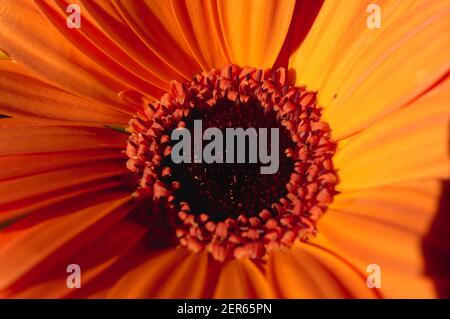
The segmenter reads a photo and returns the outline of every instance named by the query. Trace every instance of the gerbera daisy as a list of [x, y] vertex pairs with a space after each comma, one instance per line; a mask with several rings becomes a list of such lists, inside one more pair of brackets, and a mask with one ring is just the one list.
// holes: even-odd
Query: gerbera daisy
[[[422, 297], [448, 296], [448, 210], [450, 83], [450, 1], [378, 0], [313, 1], [267, 0], [168, 1], [4, 0], [0, 6], [0, 115], [0, 188], [0, 296], [8, 298], [29, 297], [73, 298], [82, 297], [145, 298], [221, 298]], [[281, 154], [279, 171], [272, 175], [255, 175], [255, 166], [175, 165], [169, 161], [171, 152], [170, 133], [174, 128], [190, 128], [197, 117], [210, 127], [279, 127]], [[369, 28], [367, 7], [374, 2], [381, 10], [381, 27]], [[77, 265], [81, 271], [81, 287], [72, 289], [67, 283], [69, 265]], [[80, 28], [67, 26], [70, 3], [80, 7]], [[368, 277], [374, 266], [380, 271], [381, 287], [371, 287]]]

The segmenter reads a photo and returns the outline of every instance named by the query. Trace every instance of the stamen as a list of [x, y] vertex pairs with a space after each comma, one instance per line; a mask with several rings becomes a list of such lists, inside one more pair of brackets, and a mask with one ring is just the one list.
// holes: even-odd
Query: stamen
[[[316, 93], [287, 83], [287, 74], [284, 68], [265, 71], [247, 67], [241, 68], [235, 65], [229, 65], [220, 70], [195, 75], [191, 81], [185, 83], [173, 82], [170, 92], [138, 114], [130, 122], [130, 136], [126, 152], [129, 158], [126, 166], [134, 172], [137, 180], [134, 196], [143, 199], [147, 198], [164, 207], [180, 244], [193, 251], [207, 249], [215, 260], [224, 260], [228, 258], [263, 258], [270, 251], [291, 246], [297, 239], [305, 241], [316, 233], [316, 221], [322, 216], [333, 199], [338, 178], [331, 161], [337, 147], [331, 139], [330, 128], [326, 123], [320, 121], [321, 111], [317, 104]], [[173, 145], [169, 137], [175, 128], [191, 129], [194, 119], [202, 119], [205, 128], [212, 127], [224, 128], [229, 127], [280, 127], [280, 171], [273, 175], [260, 175], [258, 164], [207, 164], [203, 163], [173, 164], [170, 156]]]

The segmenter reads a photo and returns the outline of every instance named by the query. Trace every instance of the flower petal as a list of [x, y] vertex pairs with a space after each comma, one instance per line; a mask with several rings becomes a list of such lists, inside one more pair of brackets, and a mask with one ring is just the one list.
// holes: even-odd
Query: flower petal
[[[8, 295], [4, 297], [25, 298], [57, 298], [70, 297], [77, 293], [77, 289], [69, 289], [66, 284], [68, 274], [66, 270], [68, 265], [75, 264], [79, 266], [82, 272], [82, 281], [81, 283], [83, 292], [90, 289], [91, 283], [121, 260], [127, 257], [127, 253], [140, 241], [144, 238], [148, 231], [148, 227], [139, 221], [131, 214], [104, 232], [104, 234], [98, 233], [87, 243], [83, 246], [81, 242], [77, 242], [77, 245], [64, 246], [64, 258], [58, 258], [56, 263], [54, 260], [46, 260], [40, 263], [28, 273], [7, 290], [3, 293]], [[59, 250], [53, 253], [59, 256]]]
[[314, 1], [306, 0], [298, 0], [295, 4], [293, 15], [291, 19], [291, 23], [282, 48], [275, 63], [275, 67], [288, 67], [290, 57], [300, 46], [309, 32], [325, 0], [318, 0]]
[[[166, 64], [179, 74], [177, 76], [171, 75], [172, 79], [178, 79], [180, 75], [188, 80], [201, 69], [190, 52], [189, 46], [185, 43], [182, 30], [179, 29], [170, 1], [132, 1], [120, 0], [111, 2], [124, 20], [135, 34], [150, 50], [155, 55], [160, 59], [162, 63]], [[93, 4], [88, 4], [89, 0], [84, 2], [88, 7], [92, 8]]]
[[264, 276], [261, 270], [250, 260], [248, 258], [244, 259], [233, 260], [227, 263], [223, 268], [220, 274], [214, 295], [214, 298], [223, 298], [228, 299], [233, 298], [274, 298], [276, 297], [275, 293]]
[[120, 124], [125, 127], [131, 113], [115, 110], [107, 105], [87, 100], [53, 86], [33, 77], [31, 73], [27, 71], [16, 63], [3, 60], [0, 64], [0, 94], [2, 97], [0, 104], [0, 114], [21, 118], [48, 118], [71, 121], [90, 122], [102, 124]]
[[126, 144], [127, 135], [117, 131], [108, 128], [96, 127], [88, 127], [65, 124], [40, 121], [36, 122], [24, 120], [22, 121], [10, 118], [0, 120], [0, 128], [2, 131], [0, 138], [0, 155], [12, 155], [48, 152], [66, 151], [96, 149], [113, 149], [122, 150]]
[[34, 0], [38, 7], [48, 20], [70, 43], [78, 48], [86, 55], [94, 61], [115, 79], [123, 83], [123, 84], [144, 94], [157, 98], [166, 90], [169, 88], [169, 81], [160, 78], [138, 65], [106, 35], [99, 30], [94, 21], [88, 14], [83, 14], [82, 28], [78, 29], [71, 29], [66, 26], [66, 21], [67, 17], [66, 8], [74, 2], [65, 1], [51, 2], [39, 0]]
[[335, 164], [338, 169], [341, 182], [338, 187], [340, 190], [357, 189], [379, 186], [401, 181], [423, 178], [450, 178], [449, 134], [450, 110], [448, 103], [450, 96], [450, 80], [447, 80], [407, 107], [395, 112], [358, 134], [347, 139], [338, 151], [334, 159]]
[[[83, 200], [73, 201], [69, 204], [62, 205], [32, 214], [9, 227], [0, 234], [0, 243], [6, 238], [7, 242], [3, 244], [0, 253], [0, 289], [7, 287], [31, 270], [44, 260], [53, 256], [61, 259], [66, 250], [61, 248], [71, 242], [77, 247], [81, 247], [84, 242], [90, 239], [89, 231], [96, 236], [128, 214], [133, 205], [128, 204], [131, 198], [128, 192], [118, 191], [109, 191], [102, 193], [97, 193], [95, 197], [87, 196]], [[57, 256], [52, 254], [58, 249]]]
[[226, 47], [232, 62], [245, 66], [248, 65], [263, 68], [269, 68], [273, 66], [282, 47], [290, 25], [295, 5], [295, 1], [287, 0], [283, 1], [263, 0], [251, 0], [247, 1], [233, 0], [220, 0], [217, 5], [218, 7], [218, 15]]
[[439, 181], [417, 181], [364, 190], [352, 193], [348, 192], [340, 195], [336, 198], [329, 211], [317, 224], [321, 234], [312, 242], [323, 247], [346, 259], [361, 272], [366, 272], [367, 266], [374, 263], [381, 267], [381, 294], [387, 297], [400, 298], [435, 297], [435, 291], [432, 278], [425, 277], [425, 268], [426, 262], [423, 249], [423, 240], [427, 236], [430, 226], [437, 214], [441, 188]]
[[129, 174], [125, 166], [125, 160], [121, 151], [124, 145], [126, 135], [110, 129], [74, 126], [62, 126], [18, 120], [9, 118], [1, 120], [0, 125], [2, 133], [0, 140], [1, 151], [0, 156], [0, 218], [1, 222], [7, 221], [60, 200], [91, 190], [96, 190], [124, 185], [123, 176]]
[[351, 1], [330, 1], [325, 3], [310, 33], [300, 48], [290, 59], [290, 67], [295, 69], [297, 76], [297, 83], [306, 85], [311, 89], [319, 91], [319, 103], [325, 107], [324, 118], [331, 124], [335, 138], [340, 139], [357, 132], [380, 118], [409, 103], [429, 88], [449, 71], [450, 52], [446, 49], [450, 39], [450, 4], [445, 1], [433, 1], [419, 2], [412, 0], [400, 1], [386, 0], [377, 2], [381, 10], [382, 25], [380, 29], [371, 29], [366, 26], [366, 21], [370, 14], [366, 9], [373, 1], [349, 0]]
[[217, 10], [217, 4], [213, 1], [192, 1], [188, 3], [182, 0], [171, 0], [172, 8], [181, 32], [192, 54], [204, 71], [208, 71], [212, 68], [220, 68], [226, 64], [231, 62], [227, 55], [223, 39], [220, 28]]
[[0, 10], [0, 42], [4, 50], [9, 53], [13, 60], [28, 67], [40, 77], [68, 91], [120, 108], [127, 109], [126, 105], [122, 104], [117, 93], [127, 88], [105, 72], [97, 63], [86, 56], [83, 52], [62, 36], [38, 10], [33, 2], [24, 0], [4, 1]]
[[0, 215], [0, 230], [12, 224], [21, 218], [29, 214], [49, 206], [69, 200], [91, 193], [114, 189], [122, 189], [126, 188], [123, 178], [112, 176], [114, 177], [96, 179], [90, 182], [76, 184], [68, 187], [60, 188], [50, 192], [42, 193], [15, 201], [0, 205], [1, 212]]
[[58, 170], [56, 169], [51, 171], [29, 176], [20, 177], [0, 182], [0, 202], [4, 205], [11, 205], [27, 198], [35, 198], [39, 195], [86, 183], [111, 177], [125, 175], [129, 173], [124, 165], [124, 161], [102, 161], [76, 165]]
[[362, 273], [357, 271], [353, 267], [337, 256], [311, 245], [301, 244], [290, 250], [274, 253], [269, 257], [268, 276], [270, 282], [283, 298], [372, 298], [377, 296], [374, 292], [369, 290], [366, 285]]
[[47, 172], [67, 168], [79, 164], [83, 164], [92, 162], [105, 161], [124, 158], [124, 156], [118, 150], [104, 149], [95, 149], [91, 150], [87, 150], [60, 152], [15, 155], [9, 156], [0, 156], [0, 181], [3, 181]]
[[[144, 260], [136, 267], [124, 275], [112, 288], [108, 295], [109, 298], [146, 298], [157, 297], [160, 293], [167, 298], [174, 298], [181, 295], [185, 298], [194, 298], [202, 291], [195, 287], [201, 283], [196, 280], [202, 277], [201, 271], [205, 270], [202, 265], [202, 261], [206, 256], [201, 257], [194, 253], [189, 252], [185, 249], [167, 249], [163, 251], [153, 253]], [[185, 279], [180, 285], [180, 281], [174, 280], [181, 277]], [[196, 266], [200, 266], [200, 270], [194, 270]], [[172, 291], [173, 295], [166, 295]], [[175, 285], [178, 289], [172, 290]]]

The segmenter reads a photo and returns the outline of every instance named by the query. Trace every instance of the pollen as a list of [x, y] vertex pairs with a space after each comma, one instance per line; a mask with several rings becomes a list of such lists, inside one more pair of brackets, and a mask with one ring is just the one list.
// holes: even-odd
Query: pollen
[[[170, 227], [179, 244], [193, 251], [207, 250], [215, 260], [223, 261], [232, 258], [264, 259], [270, 251], [292, 246], [295, 241], [306, 241], [316, 234], [316, 222], [326, 211], [337, 192], [338, 177], [332, 161], [337, 146], [331, 137], [331, 131], [327, 123], [321, 121], [321, 109], [317, 104], [316, 93], [288, 83], [286, 69], [266, 70], [229, 65], [221, 69], [195, 75], [192, 80], [184, 83], [172, 82], [170, 91], [136, 115], [129, 123], [130, 136], [126, 150], [128, 157], [127, 166], [134, 174], [136, 181], [135, 198], [152, 202], [165, 212]], [[260, 174], [260, 163], [186, 163], [176, 164], [170, 159], [173, 143], [170, 138], [172, 130], [179, 128], [193, 129], [193, 122], [201, 118], [205, 127], [280, 128], [280, 160], [278, 173], [268, 175]]]

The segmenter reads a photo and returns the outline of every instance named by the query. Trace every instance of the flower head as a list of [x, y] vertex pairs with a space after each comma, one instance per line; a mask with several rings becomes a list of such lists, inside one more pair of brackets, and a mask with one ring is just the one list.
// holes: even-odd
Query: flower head
[[[79, 23], [68, 23], [72, 1], [6, 0], [0, 10], [0, 134], [0, 297], [308, 297], [433, 297], [447, 295], [448, 274], [435, 264], [444, 262], [449, 243], [445, 239], [445, 212], [449, 197], [447, 186], [450, 175], [448, 136], [450, 85], [449, 79], [450, 5], [445, 1], [378, 1], [382, 15], [372, 22], [370, 1], [235, 0], [211, 1], [76, 1]], [[202, 120], [204, 128], [254, 128], [260, 138], [260, 129], [277, 128], [280, 155], [277, 172], [260, 175], [260, 163], [175, 163], [171, 157], [174, 146], [170, 133], [180, 128], [194, 134], [196, 120]], [[82, 272], [81, 289], [66, 286], [69, 265], [78, 265]], [[381, 269], [382, 285], [369, 279], [372, 269]]]

